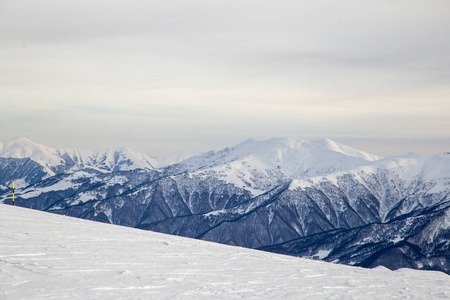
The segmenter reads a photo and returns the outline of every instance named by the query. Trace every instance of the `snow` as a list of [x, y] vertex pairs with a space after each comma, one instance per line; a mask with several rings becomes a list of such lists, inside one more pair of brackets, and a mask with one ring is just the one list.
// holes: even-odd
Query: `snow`
[[107, 185], [110, 186], [112, 186], [117, 184], [122, 185], [128, 181], [129, 179], [125, 176], [115, 176], [113, 177], [107, 181]]
[[206, 217], [213, 216], [224, 214], [227, 213], [227, 210], [223, 209], [221, 210], [212, 211], [203, 215]]
[[35, 143], [26, 138], [22, 137], [17, 137], [17, 138], [5, 141], [0, 143], [0, 157], [13, 158], [30, 158], [45, 166], [48, 164], [49, 165], [57, 166], [62, 164], [62, 160], [57, 154], [57, 150]]
[[226, 148], [218, 152], [210, 151], [199, 156], [195, 156], [182, 162], [183, 165], [194, 167], [209, 167], [227, 164], [233, 162], [242, 162], [244, 165], [249, 164], [258, 169], [280, 168], [286, 173], [293, 175], [298, 175], [300, 171], [311, 173], [321, 173], [331, 168], [338, 160], [344, 168], [349, 166], [353, 167], [362, 163], [369, 161], [375, 161], [381, 159], [381, 157], [369, 154], [329, 140], [308, 141], [308, 140], [292, 138], [277, 138], [263, 141], [248, 140], [231, 148]]
[[0, 157], [11, 158], [30, 158], [47, 168], [50, 174], [55, 175], [50, 169], [69, 163], [76, 163], [72, 170], [88, 167], [102, 171], [109, 170], [113, 170], [116, 165], [122, 170], [132, 170], [137, 168], [148, 169], [154, 169], [157, 165], [157, 161], [141, 153], [137, 152], [125, 147], [117, 148], [111, 148], [103, 150], [91, 150], [65, 149], [61, 148], [57, 149], [38, 144], [24, 137], [18, 137], [0, 143]]
[[75, 201], [70, 204], [72, 205], [76, 205], [87, 202], [88, 201], [95, 200], [97, 195], [96, 193], [89, 191], [87, 192], [79, 193], [77, 196]]
[[314, 183], [311, 179], [307, 180], [293, 180], [290, 185], [289, 188], [291, 190], [295, 190], [299, 188], [304, 189], [310, 187], [311, 187], [315, 184]]
[[218, 244], [78, 219], [0, 204], [0, 299], [205, 299], [434, 299], [450, 297], [450, 276], [439, 272], [402, 269], [394, 272], [384, 268], [366, 269], [280, 255]]
[[[16, 179], [18, 180], [14, 180], [15, 184], [15, 188], [18, 190], [25, 188], [28, 184], [27, 183], [25, 180], [26, 179]], [[12, 186], [12, 182], [7, 182], [7, 186]]]
[[331, 250], [320, 250], [312, 257], [317, 257], [319, 259], [323, 259], [327, 257], [330, 253], [333, 250], [329, 249]]
[[72, 188], [74, 189], [80, 186], [83, 183], [74, 183], [74, 181], [82, 177], [93, 177], [93, 175], [85, 172], [80, 171], [80, 172], [73, 173], [52, 185], [43, 187], [32, 186], [21, 191], [17, 194], [23, 199], [27, 199], [39, 196], [40, 194], [45, 193], [51, 191], [57, 191], [66, 190]]
[[333, 151], [342, 153], [343, 154], [347, 156], [355, 157], [359, 157], [362, 158], [367, 161], [376, 161], [381, 159], [381, 157], [356, 149], [350, 147], [336, 142], [329, 139], [325, 139], [325, 140], [320, 141], [325, 144], [327, 148]]
[[[400, 190], [410, 191], [412, 189], [401, 188], [408, 186], [412, 188], [419, 182], [431, 183], [427, 192], [431, 194], [446, 193], [450, 191], [450, 155], [441, 154], [430, 156], [412, 153], [401, 156], [396, 156], [388, 157], [373, 161], [367, 161], [359, 166], [341, 171], [332, 172], [323, 176], [306, 176], [301, 179], [295, 179], [291, 182], [289, 190], [303, 189], [318, 185], [322, 182], [327, 181], [337, 186], [339, 185], [339, 178], [348, 175], [353, 176], [358, 182], [369, 190], [365, 182], [373, 175], [382, 176], [379, 174], [388, 174], [393, 179], [397, 180], [396, 185]], [[392, 208], [392, 203], [381, 209], [382, 214], [388, 211]], [[402, 195], [401, 199], [407, 195]]]
[[391, 240], [392, 243], [396, 244], [404, 240], [405, 239], [400, 236], [398, 236]]
[[192, 157], [180, 163], [186, 170], [198, 175], [216, 173], [218, 177], [226, 182], [245, 189], [251, 192], [253, 196], [257, 196], [287, 179], [301, 180], [317, 176], [325, 176], [332, 173], [346, 171], [380, 160], [380, 157], [340, 144], [328, 139], [324, 140], [311, 141], [295, 138], [276, 138], [263, 141], [258, 141], [250, 139], [231, 148], [226, 148], [218, 152], [211, 151], [198, 156]]

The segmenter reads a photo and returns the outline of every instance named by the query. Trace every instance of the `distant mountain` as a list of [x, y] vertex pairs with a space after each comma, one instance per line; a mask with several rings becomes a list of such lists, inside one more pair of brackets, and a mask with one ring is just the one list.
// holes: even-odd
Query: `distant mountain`
[[198, 156], [195, 156], [169, 167], [172, 172], [177, 173], [181, 172], [204, 176], [214, 176], [229, 183], [252, 192], [255, 196], [261, 194], [287, 180], [307, 178], [314, 176], [321, 176], [341, 171], [350, 170], [382, 158], [338, 143], [328, 139], [315, 141], [290, 138], [277, 138], [264, 141], [257, 141], [250, 139], [233, 147], [224, 149], [220, 151], [211, 151]]
[[153, 169], [157, 166], [157, 162], [145, 155], [129, 149], [125, 147], [91, 151], [87, 150], [65, 149], [62, 148], [56, 149], [44, 146], [31, 141], [23, 136], [0, 143], [0, 158], [27, 158], [32, 160], [44, 167], [44, 171], [50, 176], [66, 172], [71, 172], [85, 169], [89, 169], [101, 172], [108, 172], [138, 169]]
[[[165, 167], [153, 169], [113, 170], [107, 173], [93, 172], [88, 169], [60, 173], [16, 190], [17, 205], [88, 219], [246, 247], [293, 255], [304, 256], [341, 263], [371, 267], [381, 265], [391, 268], [408, 267], [439, 270], [450, 273], [450, 155], [446, 153], [428, 156], [411, 153], [402, 156], [381, 158], [329, 140], [312, 141], [280, 138], [263, 141], [248, 140], [233, 147], [208, 152]], [[0, 193], [0, 202], [11, 203], [11, 190], [4, 188]], [[23, 165], [10, 162], [3, 166]], [[32, 168], [37, 175], [40, 169]]]

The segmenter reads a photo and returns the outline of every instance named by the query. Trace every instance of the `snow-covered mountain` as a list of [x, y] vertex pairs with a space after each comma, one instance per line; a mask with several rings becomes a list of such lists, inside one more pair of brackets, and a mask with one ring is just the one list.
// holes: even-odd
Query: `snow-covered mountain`
[[396, 298], [419, 299], [450, 298], [450, 276], [439, 272], [404, 269], [392, 272], [384, 268], [368, 269], [352, 267], [234, 247], [129, 228], [92, 222], [15, 207], [0, 205], [0, 227], [8, 229], [0, 232], [0, 299], [6, 299], [134, 299], [331, 299], [387, 299]]
[[194, 175], [205, 176], [213, 176], [241, 188], [251, 191], [254, 196], [259, 195], [271, 188], [287, 180], [308, 178], [314, 176], [322, 176], [337, 172], [351, 170], [382, 158], [341, 144], [328, 139], [315, 141], [291, 138], [277, 138], [264, 141], [257, 141], [250, 139], [231, 148], [226, 148], [220, 151], [211, 151], [188, 159], [174, 165], [171, 169], [177, 172], [188, 172]]
[[[429, 156], [410, 153], [403, 156], [382, 158], [328, 140], [310, 141], [298, 139], [274, 139], [266, 141], [248, 140], [236, 146], [195, 156], [176, 164], [157, 169], [140, 169], [103, 173], [84, 170], [56, 175], [16, 190], [16, 205], [88, 219], [251, 248], [257, 248], [285, 254], [304, 256], [353, 265], [374, 267], [381, 264], [390, 268], [408, 267], [439, 270], [450, 273], [450, 154], [445, 153]], [[0, 194], [0, 202], [11, 203], [11, 191], [4, 188]]]
[[157, 166], [157, 162], [145, 155], [124, 147], [115, 149], [97, 150], [92, 151], [84, 150], [58, 148], [58, 149], [48, 147], [35, 143], [24, 137], [18, 137], [4, 142], [0, 142], [0, 157], [5, 158], [29, 158], [43, 166], [49, 175], [53, 175], [69, 171], [75, 171], [85, 169], [90, 169], [105, 172], [120, 171], [138, 169], [152, 169]]

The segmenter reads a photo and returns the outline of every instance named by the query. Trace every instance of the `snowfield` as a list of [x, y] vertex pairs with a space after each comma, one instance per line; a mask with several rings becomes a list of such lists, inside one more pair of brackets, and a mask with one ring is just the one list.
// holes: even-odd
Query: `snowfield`
[[7, 205], [0, 205], [0, 299], [217, 299], [419, 299], [450, 299], [450, 276], [440, 272], [405, 269], [390, 271], [384, 268], [366, 269], [280, 255], [157, 233], [78, 219]]

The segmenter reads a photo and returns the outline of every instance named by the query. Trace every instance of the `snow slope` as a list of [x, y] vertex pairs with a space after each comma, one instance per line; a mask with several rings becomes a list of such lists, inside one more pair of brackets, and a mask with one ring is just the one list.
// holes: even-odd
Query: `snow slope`
[[450, 297], [450, 276], [439, 272], [404, 269], [392, 272], [384, 268], [364, 269], [262, 252], [123, 227], [99, 223], [0, 204], [0, 299], [238, 299], [388, 299], [392, 298], [407, 299], [441, 299]]
[[37, 162], [46, 168], [50, 175], [69, 170], [77, 170], [85, 168], [92, 168], [103, 172], [131, 170], [139, 168], [144, 169], [152, 169], [157, 166], [157, 162], [143, 154], [132, 150], [125, 147], [91, 151], [87, 150], [67, 149], [60, 148], [58, 149], [48, 147], [35, 143], [24, 137], [18, 137], [0, 143], [0, 157], [9, 158], [29, 158]]

